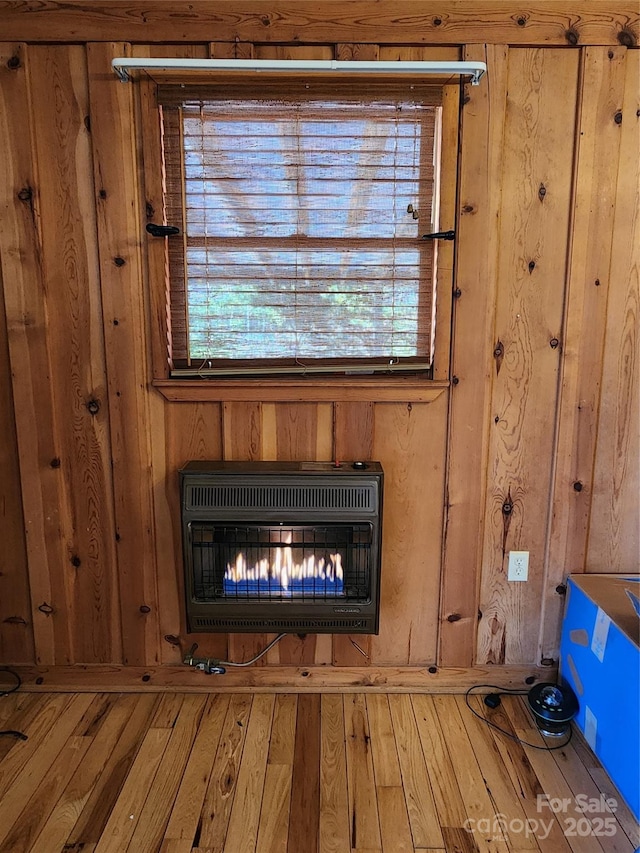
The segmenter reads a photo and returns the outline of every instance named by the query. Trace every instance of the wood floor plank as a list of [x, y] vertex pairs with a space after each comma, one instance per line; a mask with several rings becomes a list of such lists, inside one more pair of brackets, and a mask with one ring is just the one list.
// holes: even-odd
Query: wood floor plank
[[18, 712], [11, 717], [11, 727], [21, 731], [29, 736], [27, 741], [17, 741], [12, 738], [3, 738], [0, 742], [0, 750], [6, 750], [6, 754], [0, 753], [2, 757], [0, 764], [0, 798], [2, 798], [8, 787], [12, 785], [23, 766], [29, 761], [49, 735], [51, 730], [71, 700], [72, 696], [59, 694], [44, 697], [42, 702], [31, 707], [32, 713], [27, 712], [23, 720]]
[[165, 839], [160, 849], [160, 853], [192, 853], [192, 847], [191, 842], [185, 839]]
[[273, 722], [269, 747], [268, 764], [277, 764], [292, 765], [294, 760], [295, 738], [297, 715], [298, 698], [297, 694], [277, 694], [275, 704]]
[[[17, 694], [12, 696], [4, 697], [3, 711], [5, 712], [0, 725], [3, 730], [16, 730], [24, 732], [29, 729], [42, 710], [42, 699], [38, 699], [34, 694]], [[4, 772], [2, 764], [5, 758], [13, 748], [20, 742], [10, 737], [6, 736], [0, 739], [0, 780]]]
[[447, 753], [449, 770], [453, 768], [466, 813], [475, 828], [481, 820], [490, 819], [489, 831], [475, 832], [475, 840], [480, 851], [504, 853], [508, 853], [508, 846], [503, 834], [496, 823], [495, 818], [498, 812], [478, 763], [474, 752], [456, 705], [449, 696], [446, 702], [439, 701], [437, 697], [414, 697], [414, 708], [416, 699], [430, 699], [443, 737], [443, 745]]
[[128, 848], [133, 853], [155, 853], [160, 845], [189, 755], [191, 751], [206, 699], [204, 695], [186, 695], [182, 704], [168, 743], [148, 794]]
[[435, 804], [426, 767], [409, 695], [389, 695], [389, 701], [400, 765], [405, 796], [414, 845], [427, 848], [445, 846], [440, 828]]
[[240, 769], [228, 827], [225, 849], [229, 853], [236, 850], [242, 850], [251, 853], [255, 850], [258, 834], [260, 813], [275, 700], [273, 695], [260, 694], [255, 696], [252, 705]]
[[[583, 815], [577, 807], [570, 788], [556, 764], [550, 751], [535, 749], [525, 745], [523, 748], [544, 791], [553, 791], [555, 796], [569, 800], [567, 811], [556, 813], [556, 818], [562, 827], [569, 845], [575, 853], [602, 853], [603, 847], [598, 838], [588, 835], [572, 834], [571, 820], [577, 821], [584, 817], [589, 821], [589, 815]], [[519, 697], [507, 697], [502, 700], [517, 736], [533, 744], [544, 745], [544, 740], [539, 734], [532, 719], [522, 704]], [[606, 837], [602, 842], [607, 843]]]
[[371, 694], [366, 697], [366, 705], [371, 736], [375, 781], [377, 787], [402, 787], [402, 782], [398, 757], [393, 731], [393, 726], [390, 713], [388, 699], [385, 694]]
[[577, 755], [600, 791], [607, 798], [614, 798], [617, 802], [616, 819], [631, 842], [634, 849], [640, 847], [640, 825], [621, 796], [597, 758], [580, 733], [574, 730], [572, 745]]
[[217, 849], [218, 853], [223, 850], [231, 811], [244, 744], [247, 725], [253, 697], [245, 693], [230, 696], [229, 708], [224, 723], [203, 805], [201, 816], [194, 840], [194, 847]]
[[[12, 698], [0, 711], [31, 736], [27, 742], [17, 742], [0, 761], [0, 777], [5, 787], [0, 803], [0, 853], [270, 853], [472, 853], [632, 853], [637, 825], [620, 800], [615, 836], [598, 836], [594, 815], [576, 808], [576, 795], [620, 797], [581, 738], [554, 753], [522, 745], [489, 728], [469, 712], [464, 697], [384, 694], [184, 694], [172, 699], [150, 694], [41, 694]], [[486, 708], [478, 697], [471, 697], [471, 706], [508, 732], [536, 744], [542, 741], [521, 698], [507, 696], [495, 711]], [[573, 804], [566, 813], [555, 816], [537, 802], [541, 793]], [[579, 822], [573, 837], [568, 816]], [[397, 780], [399, 785], [382, 785], [380, 781]], [[586, 833], [587, 820], [597, 834]]]
[[[573, 743], [569, 743], [565, 748], [553, 751], [551, 754], [554, 760], [572, 791], [574, 796], [581, 795], [588, 797], [591, 801], [596, 801], [601, 797], [601, 792], [586, 768], [577, 755]], [[607, 853], [632, 853], [636, 848], [624, 831], [617, 819], [618, 806], [614, 810], [594, 813], [598, 818], [611, 820], [615, 821], [615, 832], [611, 835], [607, 832], [606, 841], [606, 847]], [[607, 831], [604, 824], [598, 830]], [[620, 797], [615, 798], [618, 802]]]
[[229, 695], [214, 694], [208, 698], [200, 723], [197, 735], [182, 778], [179, 790], [171, 811], [168, 825], [165, 834], [165, 845], [167, 840], [181, 840], [187, 842], [190, 850], [197, 831], [198, 824], [208, 784], [210, 780], [217, 748], [220, 740], [222, 728], [229, 706]]
[[41, 782], [49, 773], [51, 768], [79, 720], [91, 703], [94, 694], [74, 694], [64, 708], [64, 713], [57, 719], [44, 740], [21, 769], [17, 776], [11, 780], [8, 788], [4, 793], [0, 802], [0, 844], [5, 839], [23, 808], [34, 795]]
[[307, 853], [317, 853], [319, 840], [320, 800], [320, 744], [321, 722], [321, 697], [316, 694], [301, 694], [298, 699], [292, 792], [287, 849], [287, 853], [298, 853], [303, 850]]
[[292, 787], [293, 765], [277, 764], [267, 764], [265, 776], [256, 849], [260, 853], [286, 853], [288, 842], [288, 834]]
[[376, 791], [377, 797], [383, 853], [413, 853], [413, 844], [404, 794], [402, 787], [377, 787]]
[[295, 694], [281, 694], [276, 696], [269, 748], [256, 850], [260, 853], [286, 853], [291, 801], [298, 699]]
[[0, 845], [0, 851], [11, 853], [27, 853], [31, 850], [39, 850], [34, 841], [39, 834], [76, 769], [83, 759], [92, 741], [92, 737], [72, 736], [67, 741], [58, 755], [54, 764], [45, 775], [32, 796], [26, 803], [22, 811], [18, 814], [11, 830]]
[[371, 737], [366, 709], [365, 697], [361, 694], [344, 694], [344, 705], [350, 828], [351, 832], [351, 846], [381, 850], [381, 841], [372, 756], [370, 746]]
[[148, 716], [152, 704], [153, 696], [116, 695], [117, 700], [103, 719], [100, 727], [93, 738], [90, 746], [58, 801], [34, 843], [34, 849], [40, 853], [59, 853], [64, 847], [103, 771], [107, 772], [108, 762], [118, 748], [121, 736], [125, 727], [136, 729], [136, 712], [139, 717], [146, 705]]
[[349, 819], [349, 806], [347, 786], [347, 774], [343, 700], [340, 694], [326, 694], [321, 696], [321, 746], [320, 769], [320, 812], [319, 853], [340, 853], [350, 848]]
[[150, 728], [146, 733], [138, 752], [101, 836], [96, 849], [97, 853], [121, 853], [126, 850], [139, 820], [147, 795], [171, 736], [171, 730], [164, 728]]
[[414, 711], [418, 732], [436, 806], [441, 825], [452, 827], [462, 827], [468, 817], [458, 782], [460, 768], [453, 767], [445, 739], [440, 726], [439, 713], [434, 704], [433, 697], [424, 695], [413, 695], [411, 699]]
[[[456, 696], [455, 701], [477, 760], [481, 768], [488, 794], [495, 808], [495, 813], [504, 815], [507, 826], [518, 827], [525, 821], [526, 817], [502, 759], [489, 727], [476, 717], [472, 713], [466, 705], [464, 696]], [[535, 838], [528, 833], [522, 833], [512, 840], [507, 830], [507, 839], [511, 849], [539, 851], [539, 847]]]
[[183, 693], [165, 693], [160, 698], [155, 710], [150, 724], [150, 728], [173, 728], [180, 712], [185, 696]]
[[[518, 799], [528, 821], [540, 821], [541, 816], [537, 798], [545, 792], [522, 745], [513, 740], [517, 735], [503, 705], [492, 711], [487, 716], [496, 725], [508, 732], [511, 738], [491, 729], [491, 735], [500, 753]], [[544, 829], [535, 837], [542, 853], [570, 853], [571, 849], [560, 824], [555, 818], [548, 820]], [[479, 697], [473, 697], [471, 701], [478, 713], [483, 714], [484, 705]]]
[[83, 768], [69, 791], [65, 793], [63, 799], [68, 796], [75, 812], [80, 811], [67, 840], [67, 844], [83, 851], [98, 842], [138, 751], [159, 697], [153, 694], [142, 694], [137, 696], [123, 697], [123, 706], [130, 714], [101, 768], [99, 763], [100, 755], [92, 754], [92, 766]]

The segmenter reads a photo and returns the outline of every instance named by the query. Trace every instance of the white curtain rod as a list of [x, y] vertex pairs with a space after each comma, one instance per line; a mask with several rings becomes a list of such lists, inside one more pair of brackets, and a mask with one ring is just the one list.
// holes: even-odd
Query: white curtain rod
[[113, 70], [122, 82], [131, 81], [130, 70], [199, 70], [222, 71], [285, 72], [295, 71], [308, 72], [344, 72], [372, 74], [439, 75], [458, 75], [470, 77], [472, 85], [477, 85], [487, 69], [485, 63], [472, 61], [346, 61], [324, 60], [292, 60], [208, 59], [134, 58], [121, 57], [112, 59]]

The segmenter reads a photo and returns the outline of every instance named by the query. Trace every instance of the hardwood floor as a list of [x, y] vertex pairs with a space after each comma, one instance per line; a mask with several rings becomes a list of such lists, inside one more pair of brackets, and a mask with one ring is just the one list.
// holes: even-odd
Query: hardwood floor
[[[0, 852], [7, 853], [113, 852], [206, 853], [443, 853], [526, 853], [631, 853], [640, 842], [639, 828], [589, 749], [577, 735], [567, 748], [550, 752], [521, 745], [492, 730], [470, 713], [462, 696], [370, 693], [366, 694], [41, 694], [17, 693], [0, 699], [0, 728], [25, 731], [28, 741], [0, 737]], [[490, 713], [493, 722], [534, 743], [541, 743], [522, 699], [506, 696], [501, 707]], [[602, 800], [611, 796], [619, 802], [614, 813], [607, 811]], [[485, 706], [475, 697], [472, 704], [481, 714]]]

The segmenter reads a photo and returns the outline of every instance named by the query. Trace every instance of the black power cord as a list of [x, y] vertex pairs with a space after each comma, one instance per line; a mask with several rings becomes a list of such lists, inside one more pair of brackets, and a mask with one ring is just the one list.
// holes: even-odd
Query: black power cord
[[[0, 672], [6, 672], [15, 678], [15, 683], [7, 690], [0, 690], [0, 698], [7, 696], [17, 691], [20, 687], [22, 683], [19, 675], [14, 671], [6, 667], [0, 667]], [[0, 736], [11, 736], [21, 740], [28, 740], [27, 735], [21, 732], [14, 730], [4, 730], [0, 732]]]
[[539, 750], [550, 751], [561, 749], [567, 746], [571, 742], [573, 730], [569, 724], [569, 731], [567, 739], [562, 743], [553, 746], [534, 744], [521, 739], [511, 732], [500, 727], [475, 710], [469, 702], [469, 698], [473, 691], [483, 688], [492, 688], [497, 692], [489, 694], [485, 697], [485, 704], [494, 709], [500, 705], [500, 695], [528, 695], [528, 691], [504, 688], [491, 684], [478, 684], [471, 687], [465, 692], [465, 703], [472, 714], [492, 728], [520, 744], [526, 746]]

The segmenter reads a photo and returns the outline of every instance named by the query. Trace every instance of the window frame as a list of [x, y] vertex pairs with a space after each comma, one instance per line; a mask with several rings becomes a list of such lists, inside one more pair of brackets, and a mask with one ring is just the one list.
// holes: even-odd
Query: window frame
[[[434, 261], [434, 327], [435, 335], [431, 372], [355, 375], [314, 373], [268, 377], [258, 375], [238, 377], [212, 376], [171, 376], [170, 300], [166, 241], [145, 234], [146, 278], [149, 318], [151, 383], [166, 399], [174, 401], [240, 400], [285, 401], [403, 401], [428, 402], [436, 398], [449, 384], [450, 339], [451, 335], [455, 244], [437, 240]], [[162, 177], [162, 147], [160, 114], [157, 97], [157, 85], [168, 81], [147, 76], [139, 80], [137, 110], [138, 146], [142, 185], [145, 189], [146, 209], [143, 213], [143, 230], [147, 222], [164, 220], [164, 189]], [[443, 85], [440, 166], [439, 211], [440, 228], [455, 227], [461, 94], [462, 80]]]

